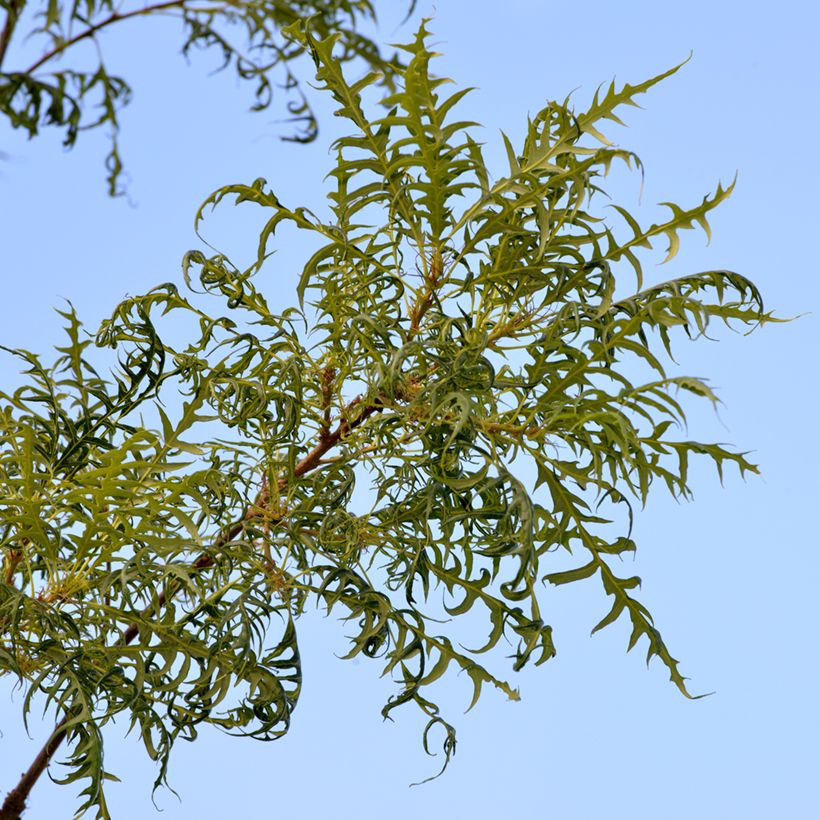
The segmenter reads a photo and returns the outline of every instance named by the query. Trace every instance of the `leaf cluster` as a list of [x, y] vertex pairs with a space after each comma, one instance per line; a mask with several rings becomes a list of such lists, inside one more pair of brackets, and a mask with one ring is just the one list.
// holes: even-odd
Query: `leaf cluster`
[[[635, 504], [645, 504], [653, 485], [687, 499], [689, 459], [696, 456], [756, 473], [743, 452], [686, 438], [682, 394], [717, 401], [705, 380], [667, 372], [678, 341], [702, 338], [716, 323], [749, 329], [771, 320], [753, 283], [737, 273], [717, 269], [644, 286], [641, 254], [665, 240], [667, 260], [676, 255], [680, 231], [700, 225], [732, 189], [720, 187], [691, 208], [669, 205], [667, 217], [645, 228], [623, 207], [599, 208], [604, 177], [615, 161], [639, 167], [638, 159], [602, 134], [607, 120], [678, 68], [639, 84], [600, 90], [584, 112], [567, 100], [550, 103], [529, 119], [520, 145], [503, 136], [508, 168], [495, 179], [471, 124], [454, 116], [465, 89], [446, 94], [448, 81], [432, 74], [426, 26], [406, 46], [396, 85], [373, 111], [362, 97], [380, 80], [373, 74], [351, 83], [343, 71], [346, 34], [324, 36], [301, 24], [290, 35], [314, 58], [318, 83], [334, 100], [351, 133], [337, 142], [326, 216], [284, 204], [262, 179], [219, 189], [196, 217], [227, 200], [259, 209], [266, 217], [254, 263], [242, 270], [223, 254], [191, 251], [183, 261], [188, 296], [169, 283], [121, 304], [95, 337], [96, 347], [114, 349], [119, 365], [104, 378], [92, 361], [98, 353], [71, 310], [65, 311], [68, 341], [49, 368], [25, 351], [25, 386], [0, 398], [1, 667], [25, 686], [27, 711], [36, 697], [69, 717], [69, 779], [85, 783], [83, 806], [105, 817], [102, 725], [124, 713], [159, 766], [158, 785], [164, 781], [173, 744], [207, 724], [269, 740], [286, 732], [300, 692], [298, 620], [309, 604], [340, 615], [349, 627], [348, 657], [371, 657], [397, 686], [382, 714], [414, 703], [425, 717], [424, 749], [442, 732], [445, 766], [455, 749], [455, 729], [434, 701], [435, 684], [450, 672], [462, 672], [472, 687], [471, 706], [487, 686], [517, 700], [519, 691], [496, 669], [499, 650], [507, 650], [513, 671], [554, 657], [553, 631], [542, 615], [549, 587], [596, 578], [609, 604], [593, 632], [623, 618], [631, 625], [630, 649], [641, 641], [684, 695], [690, 696], [677, 663], [636, 592], [641, 581], [618, 572], [617, 560], [636, 549], [629, 530]], [[273, 311], [259, 283], [274, 275], [268, 259], [284, 224], [305, 232], [314, 251], [298, 278], [296, 305]], [[185, 347], [173, 346], [160, 331], [168, 316], [195, 329]]]

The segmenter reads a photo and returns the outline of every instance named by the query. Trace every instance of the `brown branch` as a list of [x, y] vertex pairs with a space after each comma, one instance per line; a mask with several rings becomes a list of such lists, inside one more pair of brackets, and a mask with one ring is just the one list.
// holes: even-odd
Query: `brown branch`
[[66, 734], [66, 725], [70, 719], [69, 715], [65, 715], [56, 726], [50, 738], [40, 751], [27, 771], [23, 773], [17, 786], [9, 792], [0, 810], [0, 820], [19, 820], [26, 808], [26, 803], [30, 792], [42, 773], [46, 769], [51, 758], [56, 752]]
[[[135, 17], [149, 14], [167, 9], [184, 5], [187, 0], [166, 0], [168, 1], [122, 14], [115, 12], [105, 19], [91, 26], [79, 34], [65, 41], [44, 55], [23, 73], [30, 75], [45, 63], [75, 44], [94, 35], [100, 30], [114, 23]], [[0, 820], [3, 820], [2, 814]]]
[[[0, 820], [20, 820], [32, 789], [65, 738], [71, 716], [67, 713], [57, 724], [49, 739], [37, 755], [28, 770], [23, 773], [16, 787], [9, 792], [0, 809]], [[298, 478], [320, 466], [323, 456], [347, 435], [362, 424], [368, 417], [384, 408], [379, 400], [363, 407], [351, 422], [349, 414], [363, 402], [359, 397], [349, 404], [335, 430], [322, 437], [318, 444], [299, 461], [293, 471], [293, 477]], [[240, 534], [247, 523], [258, 518], [266, 512], [269, 499], [269, 489], [264, 487], [243, 518], [235, 522], [216, 539], [213, 546], [217, 550], [229, 543]], [[115, 646], [127, 646], [139, 635], [138, 623], [132, 622]], [[201, 554], [192, 564], [193, 569], [204, 569], [216, 563], [212, 552]], [[163, 592], [158, 597], [158, 604], [161, 609], [180, 587], [171, 587], [168, 593]], [[150, 616], [156, 607], [152, 606], [141, 613], [143, 617]], [[280, 492], [287, 486], [287, 479], [279, 479]]]

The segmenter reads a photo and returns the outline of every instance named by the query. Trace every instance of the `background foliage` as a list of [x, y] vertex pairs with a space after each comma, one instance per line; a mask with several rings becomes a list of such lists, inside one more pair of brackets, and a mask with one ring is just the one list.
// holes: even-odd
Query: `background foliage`
[[[375, 9], [370, 0], [217, 0], [213, 2], [170, 0], [152, 4], [126, 4], [105, 0], [64, 3], [59, 0], [0, 0], [5, 19], [0, 35], [0, 70], [14, 40], [25, 46], [12, 55], [21, 61], [39, 47], [42, 53], [14, 69], [0, 71], [0, 112], [14, 128], [21, 128], [32, 138], [44, 127], [62, 128], [64, 147], [73, 147], [80, 132], [104, 126], [110, 138], [110, 149], [105, 161], [109, 192], [112, 196], [122, 193], [122, 165], [119, 149], [119, 113], [131, 101], [132, 89], [127, 79], [108, 69], [102, 40], [112, 27], [119, 28], [135, 18], [158, 17], [175, 19], [182, 30], [181, 54], [187, 58], [201, 50], [217, 53], [216, 70], [234, 69], [238, 78], [253, 85], [253, 111], [266, 111], [278, 91], [286, 93], [286, 111], [293, 130], [282, 138], [303, 143], [315, 138], [318, 125], [293, 65], [303, 53], [301, 45], [281, 35], [282, 28], [308, 17], [320, 35], [339, 34], [340, 46], [336, 57], [343, 63], [359, 59], [381, 72], [380, 81], [390, 86], [395, 63], [381, 54], [377, 44], [358, 30], [363, 21], [375, 22]], [[145, 40], [146, 54], [152, 51], [152, 42]], [[59, 67], [66, 58], [71, 65]]]
[[[452, 665], [464, 671], [478, 692], [487, 683], [516, 698], [514, 688], [437, 630], [436, 616], [482, 610], [489, 621], [489, 651], [507, 632], [516, 648], [512, 667], [553, 655], [551, 631], [542, 621], [536, 591], [543, 580], [560, 585], [596, 575], [612, 600], [600, 628], [623, 614], [633, 626], [630, 647], [641, 638], [685, 693], [684, 681], [645, 608], [634, 598], [635, 578], [619, 578], [611, 568], [612, 556], [633, 550], [625, 515], [617, 535], [607, 535], [608, 515], [644, 497], [657, 478], [675, 495], [686, 494], [690, 452], [754, 469], [742, 455], [670, 436], [683, 417], [678, 390], [715, 398], [702, 380], [668, 376], [650, 338], [669, 351], [673, 332], [704, 333], [710, 320], [755, 324], [765, 319], [755, 287], [738, 274], [712, 270], [643, 289], [638, 249], [661, 237], [674, 257], [680, 230], [700, 224], [728, 192], [721, 187], [692, 209], [670, 206], [670, 218], [643, 229], [620, 207], [618, 228], [587, 209], [612, 161], [638, 161], [600, 134], [601, 121], [665, 75], [635, 87], [602, 89], [585, 113], [554, 102], [531, 118], [523, 146], [508, 144], [508, 174], [494, 181], [466, 124], [445, 119], [463, 93], [440, 99], [421, 34], [407, 49], [410, 61], [399, 90], [387, 97], [388, 114], [371, 118], [360, 98], [373, 78], [348, 85], [327, 41], [310, 41], [320, 77], [355, 132], [339, 141], [330, 221], [282, 204], [263, 182], [217, 191], [209, 205], [231, 196], [270, 211], [255, 264], [237, 269], [222, 255], [188, 254], [188, 276], [198, 270], [200, 286], [224, 298], [228, 312], [247, 311], [250, 323], [203, 311], [169, 285], [123, 303], [96, 338], [120, 349], [120, 374], [107, 386], [82, 356], [87, 346], [68, 310], [70, 344], [51, 374], [26, 353], [35, 387], [9, 397], [9, 413], [12, 497], [54, 498], [43, 532], [34, 532], [44, 513], [36, 503], [13, 522], [44, 554], [28, 565], [10, 552], [11, 572], [42, 580], [37, 596], [14, 595], [9, 612], [83, 610], [72, 622], [93, 625], [95, 650], [57, 658], [40, 676], [75, 718], [75, 774], [90, 778], [87, 797], [99, 801], [103, 771], [99, 736], [88, 721], [92, 690], [106, 717], [129, 703], [148, 751], [164, 765], [176, 737], [193, 737], [202, 721], [269, 737], [285, 729], [298, 692], [299, 666], [292, 621], [311, 595], [347, 610], [354, 630], [350, 653], [382, 657], [400, 686], [385, 711], [412, 700], [429, 716], [428, 729], [444, 728], [446, 755], [454, 749], [454, 731], [423, 692]], [[301, 306], [274, 315], [253, 283], [277, 228], [289, 222], [324, 242], [308, 262], [300, 284]], [[176, 422], [158, 404], [156, 432], [133, 423], [132, 416], [169, 382], [189, 395]], [[171, 311], [186, 313], [199, 325], [201, 340], [182, 350], [162, 341], [157, 315]], [[543, 575], [538, 568], [557, 545], [588, 554], [581, 567]], [[370, 477], [377, 493], [369, 516], [346, 509], [357, 484]], [[220, 715], [213, 713], [231, 681], [246, 687], [247, 699]], [[512, 474], [515, 457], [535, 464], [537, 493]], [[653, 379], [637, 386], [618, 365], [643, 360]], [[218, 423], [229, 429], [217, 440], [191, 440], [190, 428]], [[639, 285], [620, 296], [614, 264], [632, 268]], [[276, 611], [285, 616], [279, 638], [266, 645], [263, 628]], [[32, 426], [49, 445], [36, 455], [24, 442]], [[39, 636], [21, 655], [44, 663]], [[72, 394], [75, 418], [53, 397]], [[298, 330], [302, 317], [314, 326], [309, 338]], [[8, 654], [22, 673], [17, 645]], [[33, 490], [34, 475], [50, 484]], [[92, 542], [95, 556], [79, 555]]]

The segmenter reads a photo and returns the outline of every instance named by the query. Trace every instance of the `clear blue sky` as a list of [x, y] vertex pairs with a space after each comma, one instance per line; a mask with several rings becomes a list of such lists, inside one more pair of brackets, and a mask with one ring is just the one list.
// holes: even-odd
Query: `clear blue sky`
[[[659, 494], [637, 520], [638, 555], [633, 570], [644, 579], [642, 595], [695, 691], [717, 693], [695, 703], [682, 699], [658, 664], [646, 669], [639, 650], [626, 656], [627, 626], [615, 626], [589, 639], [589, 629], [608, 608], [595, 584], [544, 591], [544, 613], [554, 626], [559, 657], [518, 677], [523, 701], [509, 704], [489, 690], [471, 713], [458, 719], [459, 751], [447, 775], [421, 788], [406, 787], [436, 767], [420, 750], [418, 722], [409, 713], [383, 725], [378, 710], [390, 691], [371, 664], [338, 661], [344, 628], [313, 616], [304, 623], [305, 688], [291, 732], [283, 741], [264, 745], [205, 732], [195, 745], [179, 745], [169, 775], [183, 802], [166, 791], [156, 795], [165, 819], [232, 816], [289, 817], [554, 817], [563, 820], [715, 820], [819, 817], [818, 609], [817, 462], [818, 342], [817, 167], [816, 43], [820, 14], [812, 3], [626, 2], [469, 2], [420, 0], [444, 53], [438, 71], [479, 89], [464, 103], [464, 116], [484, 122], [486, 142], [496, 141], [499, 127], [519, 135], [526, 114], [574, 89], [581, 105], [601, 82], [644, 80], [694, 53], [692, 62], [627, 113], [630, 129], [617, 131], [618, 142], [640, 154], [647, 170], [641, 207], [637, 178], [614, 177], [610, 193], [649, 220], [662, 200], [692, 203], [739, 172], [735, 195], [714, 215], [712, 245], [693, 232], [673, 263], [652, 273], [660, 279], [708, 268], [732, 268], [754, 279], [779, 315], [809, 314], [745, 338], [722, 332], [719, 343], [695, 343], [681, 355], [681, 373], [709, 377], [724, 402], [719, 415], [694, 411], [689, 433], [751, 450], [764, 475], [744, 482], [730, 472], [723, 489], [710, 469], [695, 472], [695, 503], [679, 505]], [[196, 241], [191, 224], [196, 207], [216, 186], [263, 176], [292, 203], [319, 204], [336, 124], [327, 120], [316, 146], [280, 144], [275, 113], [247, 114], [248, 94], [228, 75], [206, 78], [207, 57], [186, 68], [171, 24], [138, 22], [105, 40], [113, 68], [131, 78], [137, 97], [123, 117], [123, 146], [135, 205], [106, 199], [100, 166], [103, 138], [90, 133], [68, 154], [53, 134], [29, 144], [20, 135], [0, 129], [0, 146], [10, 157], [0, 165], [0, 244], [3, 262], [0, 343], [44, 351], [59, 338], [60, 319], [51, 311], [65, 296], [92, 326], [123, 296], [180, 277], [179, 259]], [[122, 739], [122, 728], [109, 734], [107, 765], [124, 779], [108, 789], [116, 819], [150, 818], [153, 771], [134, 738]], [[30, 742], [19, 727], [20, 696], [0, 682], [0, 790], [9, 787], [48, 733], [35, 718]], [[26, 818], [69, 818], [76, 790], [40, 782]], [[468, 682], [453, 678], [442, 696], [456, 716], [468, 703]], [[224, 224], [233, 245], [247, 248], [253, 231], [232, 219]], [[398, 13], [381, 28], [385, 41], [409, 39], [412, 23], [397, 31]], [[14, 368], [2, 361], [0, 379], [11, 380]]]

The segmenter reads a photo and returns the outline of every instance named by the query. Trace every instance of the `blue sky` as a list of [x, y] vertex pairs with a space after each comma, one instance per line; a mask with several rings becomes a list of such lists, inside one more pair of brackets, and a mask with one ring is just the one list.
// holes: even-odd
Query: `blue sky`
[[[418, 722], [408, 714], [384, 725], [378, 711], [390, 691], [373, 666], [335, 660], [344, 648], [341, 625], [312, 616], [304, 624], [305, 689], [290, 735], [267, 745], [204, 732], [197, 744], [178, 746], [169, 776], [183, 801], [164, 791], [156, 797], [166, 819], [228, 815], [364, 817], [553, 816], [563, 820], [815, 818], [820, 811], [816, 786], [820, 716], [816, 695], [818, 630], [817, 434], [818, 269], [814, 212], [818, 179], [815, 39], [820, 15], [812, 3], [586, 2], [583, 6], [516, 0], [500, 3], [420, 0], [418, 14], [432, 14], [442, 73], [477, 89], [464, 103], [463, 116], [483, 122], [488, 153], [504, 171], [498, 129], [520, 135], [527, 113], [574, 90], [580, 107], [600, 82], [643, 80], [695, 54], [684, 68], [625, 113], [629, 127], [612, 135], [644, 160], [646, 174], [640, 206], [638, 177], [615, 174], [608, 189], [615, 200], [651, 220], [663, 199], [690, 205], [739, 173], [732, 199], [714, 214], [712, 243], [692, 231], [674, 262], [646, 273], [661, 279], [709, 268], [730, 268], [753, 278], [778, 315], [804, 317], [745, 337], [728, 333], [682, 350], [679, 372], [709, 378], [723, 402], [718, 415], [693, 407], [689, 433], [749, 450], [764, 474], [744, 482], [730, 472], [723, 487], [709, 468], [695, 470], [695, 502], [680, 505], [659, 494], [637, 518], [634, 572], [644, 579], [642, 595], [695, 692], [717, 692], [694, 703], [681, 698], [658, 663], [646, 669], [639, 649], [626, 656], [627, 626], [614, 626], [590, 639], [589, 629], [609, 608], [594, 584], [544, 591], [544, 614], [554, 626], [559, 657], [518, 677], [523, 701], [511, 704], [489, 690], [471, 713], [457, 718], [459, 750], [446, 776], [421, 788], [406, 787], [436, 769], [420, 749]], [[327, 147], [340, 126], [326, 117], [317, 145], [280, 144], [278, 113], [248, 114], [249, 96], [228, 74], [207, 78], [207, 56], [186, 67], [172, 25], [139, 21], [104, 40], [112, 65], [130, 79], [137, 95], [123, 117], [122, 149], [131, 179], [132, 202], [107, 200], [100, 163], [105, 141], [92, 132], [67, 154], [54, 133], [27, 144], [22, 135], [0, 129], [0, 146], [10, 157], [0, 165], [0, 237], [4, 266], [0, 344], [44, 351], [61, 337], [54, 308], [68, 297], [92, 327], [124, 295], [181, 277], [179, 260], [197, 241], [191, 226], [197, 205], [219, 185], [265, 176], [282, 198], [310, 206], [324, 200], [323, 177], [332, 163]], [[113, 816], [123, 820], [151, 816], [152, 769], [134, 738], [122, 739], [122, 729], [111, 733], [106, 762], [124, 780], [108, 790]], [[0, 752], [5, 790], [43, 742], [48, 725], [32, 721], [30, 742], [19, 727], [20, 696], [0, 687]], [[27, 818], [69, 817], [76, 790], [40, 782]], [[224, 239], [239, 249], [254, 246], [253, 228], [232, 217], [219, 224]], [[455, 678], [441, 696], [457, 717], [469, 701], [467, 682]], [[414, 23], [398, 28], [399, 13], [385, 19], [380, 34], [386, 41], [409, 40]], [[11, 383], [15, 367], [3, 360], [0, 378]], [[298, 262], [298, 247], [279, 257]]]

